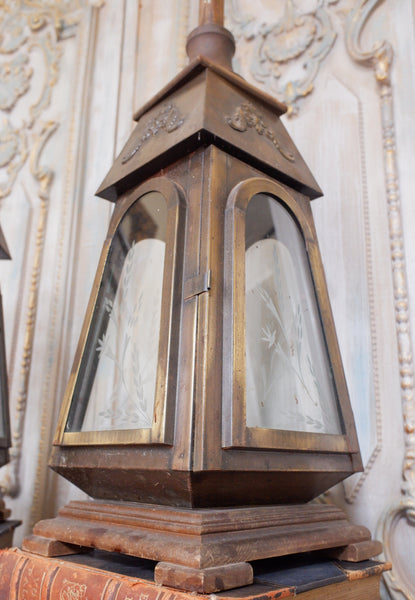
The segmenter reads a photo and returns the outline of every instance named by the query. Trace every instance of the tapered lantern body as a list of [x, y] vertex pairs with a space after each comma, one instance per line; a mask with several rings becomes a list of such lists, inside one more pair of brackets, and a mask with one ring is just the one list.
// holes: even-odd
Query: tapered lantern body
[[[226, 60], [214, 62], [205, 57], [195, 57], [187, 68], [136, 115], [137, 126], [97, 193], [116, 204], [102, 253], [54, 443], [50, 466], [96, 500], [69, 504], [56, 519], [39, 523], [25, 545], [29, 549], [52, 548], [54, 541], [118, 551], [157, 560], [156, 581], [170, 585], [209, 592], [249, 583], [252, 579], [251, 560], [290, 553], [355, 545], [366, 547], [371, 534], [364, 528], [348, 524], [343, 513], [332, 506], [306, 503], [362, 467], [309, 201], [322, 193], [279, 118], [286, 108], [227, 69]], [[220, 26], [208, 25], [208, 34], [213, 28], [228, 50], [234, 42]], [[203, 29], [188, 42], [197, 45], [207, 32]]]

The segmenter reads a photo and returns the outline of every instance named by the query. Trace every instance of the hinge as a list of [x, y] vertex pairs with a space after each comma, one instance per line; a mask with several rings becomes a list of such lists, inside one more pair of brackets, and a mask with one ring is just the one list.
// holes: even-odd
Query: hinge
[[202, 274], [197, 275], [186, 280], [184, 284], [184, 299], [185, 301], [193, 297], [208, 291], [211, 286], [211, 272], [210, 270]]

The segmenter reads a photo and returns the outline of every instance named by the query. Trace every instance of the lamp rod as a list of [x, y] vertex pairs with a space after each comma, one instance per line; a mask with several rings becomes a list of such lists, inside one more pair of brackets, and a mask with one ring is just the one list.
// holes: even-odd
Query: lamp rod
[[224, 0], [199, 0], [199, 25], [212, 24], [218, 25], [223, 27], [224, 23]]

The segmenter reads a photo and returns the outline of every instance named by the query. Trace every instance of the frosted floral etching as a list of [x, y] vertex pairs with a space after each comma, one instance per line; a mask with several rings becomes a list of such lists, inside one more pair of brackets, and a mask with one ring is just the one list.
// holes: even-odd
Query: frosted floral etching
[[99, 357], [99, 361], [82, 429], [88, 430], [138, 429], [152, 426], [157, 367], [163, 269], [164, 263], [164, 242], [156, 239], [146, 239], [132, 245], [125, 260], [114, 300], [106, 296], [104, 300], [104, 308], [108, 318], [108, 322], [106, 330], [99, 339], [95, 350]]
[[328, 363], [304, 246], [295, 224], [287, 212], [273, 200], [257, 197], [263, 203], [257, 202], [251, 216], [257, 231], [275, 226], [279, 233], [251, 244], [246, 253], [246, 422], [248, 427], [254, 427], [320, 433], [340, 433], [340, 428]]

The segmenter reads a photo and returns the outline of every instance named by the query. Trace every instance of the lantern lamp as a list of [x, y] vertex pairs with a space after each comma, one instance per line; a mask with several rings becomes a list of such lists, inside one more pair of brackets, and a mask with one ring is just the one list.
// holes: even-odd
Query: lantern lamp
[[232, 71], [233, 37], [223, 26], [223, 2], [200, 0], [200, 26], [188, 36], [189, 65], [134, 116], [138, 124], [96, 194], [115, 203], [59, 419], [50, 466], [94, 499], [65, 505], [56, 518], [39, 522], [23, 547], [47, 555], [75, 552], [79, 546], [119, 552], [156, 561], [155, 578], [158, 583], [189, 590], [212, 592], [252, 583], [253, 560], [316, 550], [364, 559], [380, 551], [365, 527], [351, 525], [338, 507], [309, 501], [363, 467], [331, 312], [310, 204], [322, 192], [279, 118], [287, 108], [274, 98], [252, 86]]

